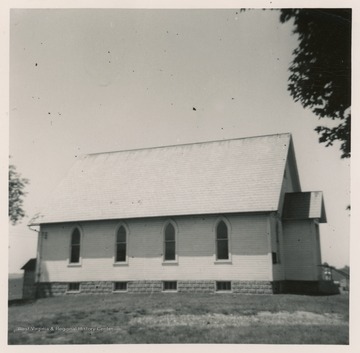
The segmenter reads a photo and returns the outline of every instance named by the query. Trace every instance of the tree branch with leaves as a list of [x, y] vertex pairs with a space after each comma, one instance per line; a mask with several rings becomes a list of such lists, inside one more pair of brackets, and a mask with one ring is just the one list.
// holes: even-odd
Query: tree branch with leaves
[[25, 211], [23, 209], [23, 197], [27, 194], [24, 190], [26, 185], [29, 183], [28, 179], [23, 178], [16, 170], [16, 168], [14, 165], [10, 165], [9, 168], [9, 208], [8, 213], [10, 222], [14, 225], [18, 223], [25, 215]]
[[314, 129], [320, 135], [319, 142], [331, 146], [336, 141], [340, 141], [341, 158], [347, 158], [351, 156], [351, 32], [352, 14], [351, 9], [281, 9], [280, 21], [284, 23], [290, 20], [294, 21], [294, 33], [298, 35], [299, 44], [293, 53], [294, 58], [289, 68], [290, 72], [288, 90], [295, 101], [299, 101], [305, 108], [310, 108], [314, 114], [320, 118], [329, 118], [334, 121], [339, 121], [338, 125], [333, 127], [319, 126]]

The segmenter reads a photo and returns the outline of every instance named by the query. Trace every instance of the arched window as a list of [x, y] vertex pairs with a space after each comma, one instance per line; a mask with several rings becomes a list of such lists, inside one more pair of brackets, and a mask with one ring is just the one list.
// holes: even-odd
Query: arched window
[[172, 261], [176, 260], [176, 233], [174, 225], [172, 223], [168, 223], [165, 228], [164, 233], [164, 261]]
[[80, 230], [77, 228], [75, 228], [72, 233], [71, 237], [70, 254], [70, 263], [79, 263], [80, 261], [80, 251], [81, 235]]
[[115, 262], [126, 262], [127, 254], [127, 233], [126, 228], [122, 225], [118, 228], [116, 236], [116, 245]]
[[229, 241], [228, 228], [226, 224], [222, 219], [217, 225], [216, 230], [216, 259], [219, 260], [228, 260], [229, 258]]

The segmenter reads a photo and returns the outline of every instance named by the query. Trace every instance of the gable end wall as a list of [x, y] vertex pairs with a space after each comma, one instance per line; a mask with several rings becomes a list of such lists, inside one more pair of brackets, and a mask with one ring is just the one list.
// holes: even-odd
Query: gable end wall
[[283, 221], [285, 262], [285, 280], [317, 281], [321, 279], [321, 263], [320, 246], [318, 228], [318, 224], [312, 219], [308, 220], [288, 221], [284, 222]]

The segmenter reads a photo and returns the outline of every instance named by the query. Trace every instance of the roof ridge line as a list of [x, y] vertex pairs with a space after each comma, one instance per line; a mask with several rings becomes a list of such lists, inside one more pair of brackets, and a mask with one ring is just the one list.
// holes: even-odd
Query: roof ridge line
[[243, 137], [227, 139], [219, 140], [214, 140], [198, 142], [186, 143], [182, 144], [166, 145], [161, 146], [143, 147], [131, 149], [120, 150], [112, 151], [98, 152], [85, 154], [80, 157], [82, 157], [98, 155], [103, 154], [107, 154], [123, 152], [139, 151], [144, 150], [154, 149], [158, 149], [170, 147], [177, 147], [193, 145], [206, 144], [214, 143], [219, 142], [233, 141], [238, 140], [266, 137], [284, 135], [291, 135], [290, 131], [285, 133], [278, 133], [261, 135], [255, 136]]

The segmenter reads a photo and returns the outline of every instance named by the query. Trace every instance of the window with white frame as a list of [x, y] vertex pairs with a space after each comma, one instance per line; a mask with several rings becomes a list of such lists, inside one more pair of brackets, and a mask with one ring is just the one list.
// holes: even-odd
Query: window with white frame
[[176, 231], [174, 226], [170, 221], [166, 226], [164, 230], [164, 261], [175, 261], [176, 259]]
[[70, 263], [79, 263], [80, 261], [80, 252], [81, 238], [81, 234], [79, 228], [75, 228], [72, 233], [71, 235], [70, 254]]
[[68, 283], [68, 287], [67, 291], [70, 292], [79, 292], [80, 290], [80, 282], [70, 282]]
[[114, 282], [113, 287], [113, 291], [122, 292], [127, 291], [127, 282], [121, 281], [117, 282]]
[[231, 281], [216, 281], [216, 291], [231, 291]]
[[115, 262], [119, 263], [124, 262], [126, 262], [127, 256], [127, 231], [123, 224], [118, 229], [116, 235], [116, 239]]
[[217, 224], [216, 231], [216, 259], [219, 260], [229, 260], [229, 236], [228, 227], [225, 222], [222, 220]]
[[177, 281], [163, 281], [163, 291], [177, 291]]

